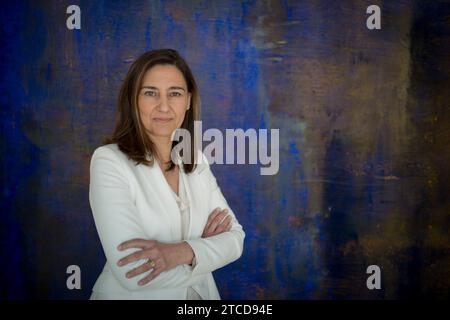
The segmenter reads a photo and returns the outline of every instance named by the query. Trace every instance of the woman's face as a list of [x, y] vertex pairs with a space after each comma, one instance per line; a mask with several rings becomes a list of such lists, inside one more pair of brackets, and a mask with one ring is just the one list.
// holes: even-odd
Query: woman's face
[[181, 127], [187, 109], [190, 104], [191, 95], [188, 91], [186, 82], [183, 75], [178, 68], [172, 65], [155, 65], [144, 74], [142, 84], [138, 96], [138, 107], [141, 119], [146, 131], [150, 137], [158, 138], [167, 137], [170, 139], [172, 134], [176, 129]]

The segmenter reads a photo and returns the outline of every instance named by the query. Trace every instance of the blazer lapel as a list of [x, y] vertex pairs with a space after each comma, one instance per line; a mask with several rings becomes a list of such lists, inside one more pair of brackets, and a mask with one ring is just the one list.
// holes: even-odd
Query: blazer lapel
[[188, 231], [186, 236], [188, 240], [189, 238], [190, 240], [192, 221], [193, 223], [193, 217], [192, 217], [195, 212], [194, 203], [191, 194], [191, 188], [189, 184], [189, 180], [190, 180], [184, 171], [183, 165], [180, 165], [180, 176], [184, 185], [185, 191], [186, 196], [189, 204], [189, 212]]
[[189, 224], [187, 238], [189, 239], [197, 237], [199, 230], [194, 230], [201, 227], [201, 221], [202, 213], [205, 208], [208, 197], [206, 197], [205, 192], [209, 192], [203, 187], [203, 183], [198, 175], [194, 173], [186, 174], [182, 168], [182, 180], [183, 178], [186, 194], [190, 205]]
[[180, 217], [179, 208], [171, 192], [172, 192], [168, 183], [158, 163], [155, 161], [153, 167], [143, 166], [142, 165], [142, 169], [147, 171], [149, 178], [148, 182], [149, 187], [153, 189], [155, 195], [158, 202], [156, 210], [159, 210], [166, 219], [171, 231], [173, 241], [181, 241], [181, 224]]

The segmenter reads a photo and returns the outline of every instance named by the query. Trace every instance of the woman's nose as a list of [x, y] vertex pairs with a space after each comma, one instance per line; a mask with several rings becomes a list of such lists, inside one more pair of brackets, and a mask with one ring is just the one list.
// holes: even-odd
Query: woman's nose
[[159, 102], [158, 106], [159, 110], [164, 112], [169, 110], [169, 103], [167, 97], [164, 96], [160, 96]]

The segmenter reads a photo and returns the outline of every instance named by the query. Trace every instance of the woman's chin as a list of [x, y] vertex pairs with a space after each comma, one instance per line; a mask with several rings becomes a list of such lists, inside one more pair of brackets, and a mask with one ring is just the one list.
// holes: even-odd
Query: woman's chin
[[163, 138], [165, 137], [170, 139], [172, 136], [172, 134], [175, 129], [169, 128], [165, 128], [162, 130], [163, 129], [158, 130], [154, 130], [151, 132], [150, 133], [151, 136], [160, 137], [158, 138]]

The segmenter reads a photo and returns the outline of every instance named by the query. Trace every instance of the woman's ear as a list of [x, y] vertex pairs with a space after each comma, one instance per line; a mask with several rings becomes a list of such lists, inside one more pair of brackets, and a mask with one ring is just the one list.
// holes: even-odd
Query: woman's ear
[[191, 101], [192, 93], [189, 93], [188, 98], [187, 109], [188, 111], [191, 107]]

